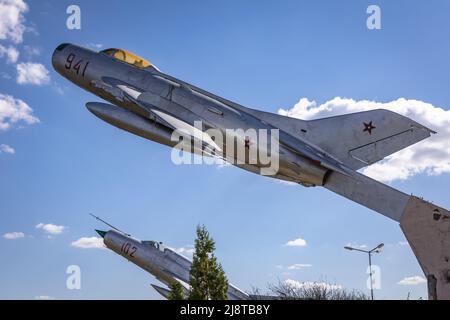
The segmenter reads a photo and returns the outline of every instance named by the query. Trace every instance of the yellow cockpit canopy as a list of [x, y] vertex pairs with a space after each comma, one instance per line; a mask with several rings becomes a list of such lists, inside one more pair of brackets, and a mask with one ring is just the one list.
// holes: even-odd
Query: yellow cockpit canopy
[[139, 68], [146, 68], [152, 66], [152, 65], [149, 61], [142, 58], [128, 51], [121, 49], [114, 48], [110, 48], [102, 51], [101, 52], [107, 55], [115, 58], [126, 63], [133, 65]]

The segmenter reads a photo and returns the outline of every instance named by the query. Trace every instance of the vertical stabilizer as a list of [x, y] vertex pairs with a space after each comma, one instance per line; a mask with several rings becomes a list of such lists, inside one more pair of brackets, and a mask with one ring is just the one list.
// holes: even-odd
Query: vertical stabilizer
[[416, 197], [411, 196], [400, 221], [400, 226], [406, 237], [427, 279], [428, 285], [428, 294], [430, 300], [450, 300], [450, 212], [446, 210]]
[[404, 193], [361, 174], [357, 174], [351, 177], [343, 175], [337, 172], [332, 172], [324, 185], [325, 188], [382, 214], [398, 222], [412, 249], [427, 279], [428, 285], [428, 295], [430, 300], [450, 300], [450, 212], [442, 208], [418, 198]]

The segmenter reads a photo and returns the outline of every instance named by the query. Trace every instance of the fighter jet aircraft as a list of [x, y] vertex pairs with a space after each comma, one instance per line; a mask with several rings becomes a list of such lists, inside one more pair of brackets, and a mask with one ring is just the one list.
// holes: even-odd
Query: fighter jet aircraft
[[[374, 110], [309, 121], [292, 118], [244, 107], [175, 78], [161, 71], [146, 59], [122, 49], [109, 49], [98, 52], [65, 42], [55, 49], [52, 60], [55, 70], [72, 82], [111, 103], [90, 102], [85, 105], [97, 117], [117, 127], [142, 137], [171, 147], [182, 148], [186, 143], [180, 144], [181, 135], [191, 136], [192, 152], [209, 157], [217, 157], [246, 170], [310, 187], [321, 186], [399, 222], [419, 261], [429, 281], [429, 298], [450, 298], [450, 236], [450, 216], [448, 211], [392, 188], [361, 174], [357, 170], [381, 160], [391, 154], [429, 137], [433, 131], [408, 118], [386, 110]], [[273, 133], [265, 141], [259, 136], [247, 133], [251, 131]], [[228, 141], [235, 141], [237, 146], [242, 145], [244, 152], [229, 146]], [[263, 154], [271, 156], [276, 165], [264, 158]], [[217, 139], [219, 132], [226, 139]]]
[[[188, 295], [190, 289], [189, 282], [189, 275], [192, 262], [188, 259], [171, 248], [165, 246], [162, 242], [152, 241], [141, 241], [132, 237], [127, 234], [115, 229], [107, 231], [95, 230], [103, 239], [105, 246], [109, 249], [122, 256], [131, 262], [150, 273], [167, 286], [169, 286], [175, 282], [179, 282], [183, 287], [186, 295]], [[228, 296], [229, 300], [248, 300], [253, 297], [229, 283]], [[168, 298], [171, 289], [152, 284], [153, 288], [164, 297]]]

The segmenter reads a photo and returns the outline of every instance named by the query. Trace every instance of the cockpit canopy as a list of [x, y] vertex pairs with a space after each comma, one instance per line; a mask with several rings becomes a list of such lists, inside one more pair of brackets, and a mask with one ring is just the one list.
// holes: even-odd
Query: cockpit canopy
[[100, 52], [114, 58], [142, 69], [154, 66], [150, 63], [150, 61], [144, 59], [128, 51], [121, 49], [113, 48], [109, 48], [111, 49], [106, 49]]
[[160, 251], [164, 252], [165, 248], [164, 244], [161, 242], [154, 241], [150, 240], [151, 241], [142, 241], [143, 244], [149, 246], [153, 247], [159, 250]]

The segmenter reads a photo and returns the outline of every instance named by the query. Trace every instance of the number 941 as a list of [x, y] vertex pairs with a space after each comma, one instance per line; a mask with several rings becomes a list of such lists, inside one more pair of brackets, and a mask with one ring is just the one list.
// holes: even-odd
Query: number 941
[[81, 69], [81, 76], [84, 77], [85, 75], [86, 70], [89, 64], [89, 61], [85, 62], [81, 59], [77, 61], [76, 60], [76, 55], [72, 53], [70, 53], [67, 57], [65, 65], [65, 68], [68, 70], [72, 69], [75, 70], [76, 74], [79, 75]]

